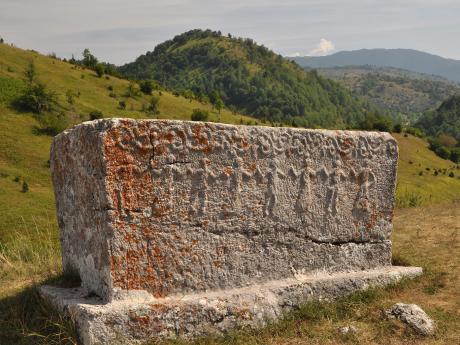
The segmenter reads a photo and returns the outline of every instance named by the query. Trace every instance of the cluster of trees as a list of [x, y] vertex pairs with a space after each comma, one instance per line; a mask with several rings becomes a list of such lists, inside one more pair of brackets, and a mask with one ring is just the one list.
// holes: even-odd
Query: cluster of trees
[[455, 162], [460, 162], [460, 96], [451, 96], [440, 105], [436, 110], [428, 111], [417, 121], [416, 126], [422, 129], [429, 137], [430, 148], [441, 157], [445, 159], [450, 159]]
[[98, 77], [102, 77], [104, 74], [109, 75], [115, 76], [119, 77], [119, 74], [116, 66], [112, 64], [104, 62], [100, 62], [90, 51], [87, 47], [82, 54], [83, 58], [81, 60], [77, 60], [72, 54], [72, 58], [67, 61], [72, 64], [77, 65], [83, 66], [89, 69], [94, 70]]
[[219, 32], [207, 30], [191, 30], [159, 45], [153, 51], [139, 57], [135, 62], [122, 66], [119, 70], [123, 75], [134, 78], [155, 80], [164, 86], [179, 94], [202, 101], [210, 101], [218, 111], [224, 106], [253, 116], [257, 118], [275, 122], [294, 123], [298, 126], [313, 127], [360, 128], [370, 114], [379, 119], [379, 111], [370, 104], [354, 97], [337, 83], [320, 76], [314, 71], [306, 72], [293, 62], [287, 60], [249, 39], [226, 37]]

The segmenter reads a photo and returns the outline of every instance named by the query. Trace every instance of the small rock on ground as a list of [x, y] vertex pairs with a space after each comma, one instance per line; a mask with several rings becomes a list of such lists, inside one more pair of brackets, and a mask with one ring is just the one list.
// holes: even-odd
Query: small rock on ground
[[358, 331], [359, 330], [355, 327], [351, 325], [349, 326], [344, 326], [339, 328], [338, 330], [340, 334], [344, 336], [350, 334], [357, 333]]
[[389, 309], [384, 313], [390, 318], [397, 318], [410, 326], [418, 333], [425, 336], [430, 335], [434, 333], [435, 329], [434, 321], [416, 304], [412, 304], [396, 303]]

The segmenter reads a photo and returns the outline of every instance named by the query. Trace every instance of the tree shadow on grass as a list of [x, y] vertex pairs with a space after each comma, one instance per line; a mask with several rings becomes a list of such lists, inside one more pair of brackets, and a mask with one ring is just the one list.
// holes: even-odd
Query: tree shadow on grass
[[75, 285], [78, 282], [70, 280], [67, 275], [60, 275], [45, 280], [39, 283], [35, 283], [23, 289], [17, 293], [6, 297], [0, 298], [0, 344], [31, 345], [77, 345], [77, 333], [74, 325], [68, 317], [61, 315], [47, 302], [41, 298], [38, 291], [38, 287], [45, 284], [57, 285], [70, 287]]

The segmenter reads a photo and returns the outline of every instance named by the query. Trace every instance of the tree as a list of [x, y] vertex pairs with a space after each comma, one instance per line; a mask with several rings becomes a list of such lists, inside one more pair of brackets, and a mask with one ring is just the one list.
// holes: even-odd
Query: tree
[[4, 39], [0, 37], [0, 44], [3, 44], [4, 43]]
[[29, 191], [29, 187], [26, 181], [24, 181], [22, 185], [22, 192], [25, 193]]
[[191, 116], [191, 120], [194, 121], [207, 121], [209, 116], [209, 115], [208, 111], [200, 109], [194, 109], [192, 112]]
[[224, 104], [221, 98], [219, 98], [215, 101], [214, 105], [217, 110], [218, 110], [218, 111], [220, 115], [222, 108], [223, 110]]
[[22, 95], [17, 99], [16, 104], [21, 110], [28, 111], [39, 114], [45, 111], [51, 111], [57, 103], [57, 98], [55, 93], [51, 91], [47, 90], [44, 84], [40, 83], [36, 83], [27, 87]]
[[148, 108], [148, 112], [149, 111], [153, 113], [157, 113], [158, 111], [159, 104], [160, 100], [160, 97], [156, 95], [155, 95], [153, 96], [152, 96], [149, 102]]
[[98, 59], [93, 55], [91, 54], [89, 49], [87, 47], [83, 52], [82, 54], [83, 56], [82, 64], [87, 67], [90, 68], [95, 68], [98, 63]]
[[36, 68], [34, 62], [31, 60], [28, 65], [24, 73], [24, 75], [29, 86], [33, 84], [36, 80], [37, 76]]
[[126, 97], [131, 97], [133, 98], [139, 95], [139, 91], [134, 83], [131, 82], [128, 86], [126, 92]]
[[95, 67], [95, 71], [97, 75], [99, 78], [103, 76], [105, 71], [104, 66], [102, 64], [98, 63]]
[[93, 110], [95, 111], [91, 111], [89, 115], [90, 119], [90, 120], [94, 120], [103, 118], [103, 114], [102, 112], [98, 110]]
[[153, 90], [153, 85], [152, 81], [148, 80], [143, 80], [145, 81], [140, 82], [140, 84], [139, 84], [141, 92], [142, 92], [147, 95], [151, 95], [151, 94]]

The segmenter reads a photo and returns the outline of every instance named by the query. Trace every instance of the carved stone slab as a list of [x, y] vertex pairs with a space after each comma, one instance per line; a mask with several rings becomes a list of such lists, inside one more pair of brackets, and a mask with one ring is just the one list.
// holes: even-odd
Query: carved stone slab
[[52, 145], [51, 164], [61, 236], [64, 267], [77, 270], [81, 277], [84, 290], [108, 301], [141, 291], [157, 298], [173, 295], [242, 287], [319, 271], [340, 272], [372, 269], [390, 265], [392, 219], [398, 150], [395, 140], [387, 133], [237, 126], [209, 123], [150, 120], [111, 119], [84, 123], [57, 136]]

